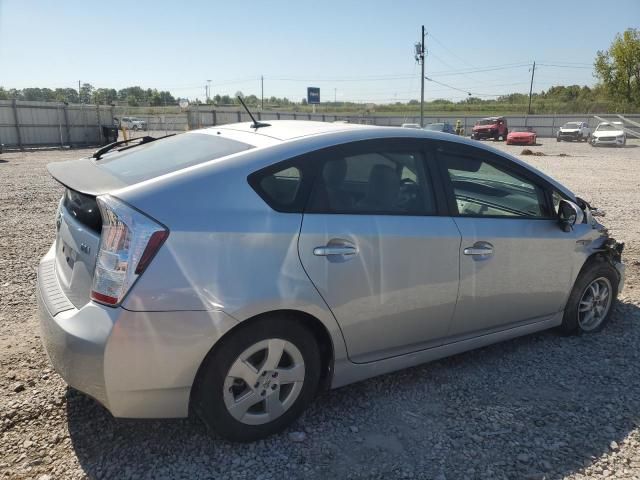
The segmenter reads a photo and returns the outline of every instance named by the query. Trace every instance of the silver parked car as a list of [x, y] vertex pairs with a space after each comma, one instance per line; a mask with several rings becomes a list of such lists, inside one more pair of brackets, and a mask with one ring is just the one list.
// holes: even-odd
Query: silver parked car
[[217, 433], [234, 440], [249, 441], [280, 431], [296, 419], [317, 392], [551, 327], [570, 333], [597, 331], [606, 322], [624, 279], [622, 248], [595, 219], [591, 207], [559, 183], [510, 155], [461, 137], [415, 129], [280, 120], [269, 125], [244, 123], [195, 131], [156, 140], [144, 136], [139, 142], [107, 146], [86, 159], [49, 164], [49, 172], [67, 188], [56, 213], [57, 238], [39, 265], [38, 292], [42, 338], [53, 365], [70, 385], [97, 399], [116, 417], [183, 417], [193, 410]]

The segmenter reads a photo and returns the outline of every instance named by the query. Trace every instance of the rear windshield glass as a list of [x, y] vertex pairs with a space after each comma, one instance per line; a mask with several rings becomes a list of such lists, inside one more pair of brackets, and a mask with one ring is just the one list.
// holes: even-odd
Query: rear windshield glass
[[105, 155], [102, 159], [95, 161], [98, 165], [125, 182], [131, 184], [146, 180], [204, 162], [251, 149], [252, 145], [208, 134], [194, 133], [186, 133], [159, 140], [123, 151]]

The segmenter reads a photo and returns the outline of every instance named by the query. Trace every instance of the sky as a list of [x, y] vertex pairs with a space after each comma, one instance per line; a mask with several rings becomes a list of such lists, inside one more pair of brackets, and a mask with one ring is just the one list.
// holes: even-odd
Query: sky
[[421, 24], [425, 26], [427, 47], [425, 99], [461, 100], [470, 94], [486, 98], [513, 92], [528, 93], [532, 62], [537, 61], [533, 89], [537, 92], [559, 84], [594, 85], [592, 65], [597, 51], [607, 49], [617, 33], [640, 24], [640, 0], [515, 1], [469, 0], [394, 0], [252, 1], [186, 0], [180, 1], [0, 0], [0, 86], [7, 88], [43, 87], [56, 88], [77, 88], [78, 79], [98, 87], [119, 88], [136, 85], [170, 91], [177, 97], [204, 99], [207, 80], [211, 80], [211, 95], [242, 93], [260, 95], [260, 77], [264, 76], [264, 96], [287, 97], [298, 102], [306, 96], [307, 86], [321, 87], [321, 101], [353, 101], [384, 103], [420, 98], [420, 68], [414, 58], [414, 43], [419, 41]]

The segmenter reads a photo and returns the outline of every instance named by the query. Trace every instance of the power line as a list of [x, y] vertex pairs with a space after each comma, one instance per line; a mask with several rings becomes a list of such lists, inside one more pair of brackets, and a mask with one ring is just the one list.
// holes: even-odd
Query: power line
[[515, 64], [509, 64], [498, 66], [480, 68], [473, 70], [469, 69], [456, 71], [449, 71], [433, 72], [431, 76], [436, 76], [440, 77], [447, 76], [464, 75], [474, 73], [482, 73], [487, 72], [521, 68], [524, 67], [529, 67], [531, 63], [517, 63]]
[[555, 64], [570, 65], [580, 65], [593, 67], [593, 63], [581, 62], [562, 61], [546, 60], [542, 60], [543, 63]]
[[461, 57], [451, 50], [442, 42], [430, 32], [429, 36], [434, 39], [435, 42], [441, 46], [444, 50], [448, 52], [459, 60], [473, 68], [477, 68], [477, 67]]
[[581, 69], [586, 69], [593, 70], [593, 66], [586, 66], [572, 65], [552, 64], [542, 63], [538, 63], [538, 66], [542, 66], [558, 68], [562, 68]]
[[492, 94], [471, 92], [467, 90], [462, 89], [433, 79], [429, 77], [425, 77], [425, 79], [432, 82], [448, 88], [454, 90], [467, 94], [468, 96], [487, 97], [497, 97], [507, 95], [505, 94]]
[[320, 77], [312, 78], [300, 78], [290, 77], [286, 78], [280, 77], [264, 77], [270, 80], [296, 82], [355, 82], [378, 81], [403, 80], [410, 79], [411, 75], [395, 75], [393, 76], [379, 76], [363, 77], [341, 78], [324, 78]]

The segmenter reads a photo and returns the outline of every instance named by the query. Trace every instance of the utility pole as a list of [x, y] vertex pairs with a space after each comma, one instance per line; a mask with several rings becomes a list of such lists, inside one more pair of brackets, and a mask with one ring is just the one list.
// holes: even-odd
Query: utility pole
[[262, 74], [261, 77], [261, 110], [264, 110], [264, 78]]
[[531, 113], [532, 90], [532, 88], [534, 79], [535, 69], [535, 62], [534, 60], [533, 64], [531, 72], [532, 72], [531, 77], [530, 90], [529, 94], [528, 113], [526, 114], [530, 115]]
[[210, 96], [210, 85], [212, 80], [208, 79], [207, 81], [206, 79], [207, 84], [206, 89], [206, 103], [208, 103]]
[[336, 103], [337, 105], [337, 88], [334, 88], [334, 107], [335, 105]]
[[82, 103], [81, 94], [81, 80], [78, 80], [78, 90], [79, 98], [79, 102]]
[[415, 58], [421, 65], [421, 90], [420, 113], [420, 126], [423, 127], [424, 125], [424, 91], [425, 69], [424, 61], [425, 55], [425, 30], [424, 25], [422, 25], [421, 32], [421, 42], [415, 44]]

